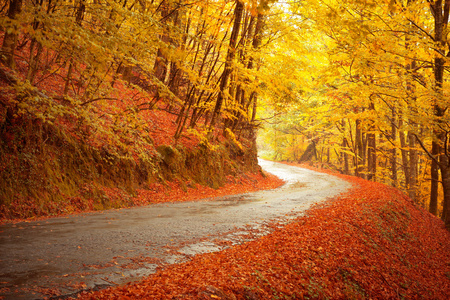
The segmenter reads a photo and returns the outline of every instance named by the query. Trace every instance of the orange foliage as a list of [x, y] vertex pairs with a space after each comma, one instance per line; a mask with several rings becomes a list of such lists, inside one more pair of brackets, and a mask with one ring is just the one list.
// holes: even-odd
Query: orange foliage
[[338, 175], [353, 183], [354, 187], [351, 191], [309, 211], [307, 215], [286, 226], [276, 228], [273, 233], [256, 240], [216, 253], [197, 255], [189, 262], [170, 266], [139, 282], [92, 293], [81, 294], [80, 299], [280, 299], [312, 299], [386, 299], [401, 298], [450, 299], [450, 233], [445, 230], [441, 221], [413, 204], [407, 197], [394, 188], [354, 177]]

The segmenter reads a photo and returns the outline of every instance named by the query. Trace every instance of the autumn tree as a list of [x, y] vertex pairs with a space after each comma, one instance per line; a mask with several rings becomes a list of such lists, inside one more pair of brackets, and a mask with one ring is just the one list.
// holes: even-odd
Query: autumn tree
[[[317, 160], [343, 172], [398, 186], [417, 202], [428, 206], [428, 187], [430, 181], [432, 198], [436, 200], [438, 176], [435, 169], [439, 166], [442, 175], [446, 177], [446, 106], [442, 97], [446, 94], [447, 86], [444, 76], [447, 47], [445, 32], [448, 16], [448, 1], [442, 1], [358, 1], [318, 1], [291, 2], [288, 15], [295, 16], [295, 30], [303, 37], [296, 41], [296, 47], [302, 47], [301, 40], [318, 41], [326, 49], [307, 62], [297, 55], [297, 69], [302, 69], [305, 62], [316, 67], [308, 74], [312, 79], [308, 84], [309, 89], [294, 87], [300, 93], [292, 98], [284, 96], [272, 107], [280, 107], [281, 102], [287, 103], [274, 111], [285, 111], [292, 116], [300, 114], [294, 110], [299, 109], [307, 115], [313, 115], [318, 118], [298, 118], [290, 127], [300, 129], [303, 136], [311, 134], [319, 139], [316, 145], [319, 154]], [[438, 202], [433, 199], [429, 204], [432, 212], [436, 213]], [[446, 221], [447, 200], [444, 192], [443, 217]], [[288, 41], [278, 40], [279, 46], [289, 50]], [[307, 34], [311, 31], [315, 32], [317, 38], [311, 39]], [[281, 132], [293, 134], [293, 130], [283, 128]], [[315, 106], [311, 104], [318, 101], [322, 104]], [[326, 62], [322, 59], [326, 52]], [[283, 85], [290, 85], [286, 80]]]

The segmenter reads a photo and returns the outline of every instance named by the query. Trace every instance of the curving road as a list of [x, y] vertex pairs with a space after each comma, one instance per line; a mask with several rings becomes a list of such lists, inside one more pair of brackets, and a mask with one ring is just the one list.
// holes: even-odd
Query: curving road
[[59, 292], [63, 295], [72, 294], [82, 289], [100, 287], [132, 281], [155, 272], [158, 266], [184, 261], [195, 254], [220, 250], [231, 245], [244, 242], [270, 232], [268, 224], [274, 221], [284, 223], [301, 215], [313, 204], [346, 191], [350, 184], [334, 176], [260, 159], [260, 164], [263, 169], [285, 180], [286, 184], [278, 189], [193, 202], [158, 204], [142, 207], [85, 214], [53, 219], [37, 222], [31, 222], [0, 226], [0, 295], [8, 299], [40, 299], [54, 292]]

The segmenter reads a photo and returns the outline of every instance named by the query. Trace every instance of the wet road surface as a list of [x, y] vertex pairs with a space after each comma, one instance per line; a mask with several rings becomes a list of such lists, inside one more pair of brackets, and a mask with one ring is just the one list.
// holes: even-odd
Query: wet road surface
[[234, 244], [239, 244], [270, 232], [268, 224], [274, 221], [284, 223], [303, 214], [311, 205], [345, 191], [350, 187], [349, 183], [333, 176], [283, 164], [260, 160], [260, 164], [263, 169], [285, 180], [286, 184], [278, 189], [193, 202], [157, 204], [143, 207], [84, 214], [41, 221], [4, 225], [0, 226], [0, 295], [8, 299], [41, 299], [55, 293], [66, 295], [85, 289], [125, 283], [156, 272], [158, 266], [181, 262], [198, 253], [217, 251]]

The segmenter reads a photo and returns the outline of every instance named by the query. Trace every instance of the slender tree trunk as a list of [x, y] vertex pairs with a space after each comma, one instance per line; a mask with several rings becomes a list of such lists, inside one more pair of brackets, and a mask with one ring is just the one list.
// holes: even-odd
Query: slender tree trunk
[[391, 135], [391, 139], [394, 143], [393, 147], [391, 151], [391, 164], [390, 162], [391, 168], [391, 176], [392, 186], [397, 187], [398, 183], [397, 164], [397, 153], [395, 145], [395, 142], [397, 138], [396, 117], [395, 107], [394, 109], [393, 107], [392, 112]]
[[356, 122], [355, 136], [356, 140], [356, 167], [355, 172], [356, 176], [363, 178], [365, 178], [363, 171], [365, 163], [365, 157], [363, 139], [363, 132], [361, 126], [361, 120], [357, 119]]
[[[430, 196], [429, 212], [438, 217], [438, 196], [439, 174], [439, 167], [438, 163], [434, 160], [432, 158], [431, 163], [431, 179]], [[433, 141], [432, 144], [431, 154], [435, 157], [439, 157], [440, 150], [439, 148], [439, 144], [435, 141]]]
[[[447, 229], [450, 230], [450, 171], [449, 158], [446, 150], [442, 151], [441, 149], [439, 159], [443, 191], [444, 196], [443, 205], [443, 209], [441, 218], [444, 222]], [[446, 139], [445, 137], [446, 133], [441, 132], [438, 136], [441, 141]], [[444, 142], [442, 148], [448, 149], [448, 144]]]
[[[255, 31], [254, 38], [252, 44], [253, 49], [254, 51], [259, 49], [261, 45], [264, 30], [265, 22], [265, 17], [264, 13], [260, 10], [259, 9], [255, 27]], [[252, 92], [249, 99], [248, 105], [249, 107], [252, 103], [252, 107], [251, 124], [253, 124], [256, 118], [257, 109], [258, 95], [257, 91], [252, 91]], [[254, 64], [254, 58], [250, 58], [248, 69], [252, 69]], [[259, 70], [259, 62], [258, 60], [257, 66], [257, 70]]]
[[[170, 70], [168, 84], [169, 89], [174, 93], [177, 97], [182, 98], [180, 84], [182, 78], [183, 73], [181, 69], [176, 62], [170, 62]], [[178, 8], [175, 14], [173, 23], [174, 23], [175, 28], [179, 28], [181, 32], [183, 26], [183, 18], [186, 12]], [[184, 38], [179, 41], [175, 39], [171, 39], [171, 45], [184, 51], [186, 47], [186, 39]], [[184, 32], [184, 36], [187, 36], [188, 32]], [[181, 6], [180, 0], [178, 5]], [[187, 25], [186, 28], [190, 28]]]
[[409, 189], [410, 181], [409, 162], [409, 158], [407, 149], [406, 138], [405, 132], [402, 130], [403, 122], [403, 115], [401, 114], [400, 113], [398, 122], [399, 126], [399, 136], [401, 152], [402, 162], [402, 166], [404, 174], [405, 179], [405, 183], [406, 189]]
[[[409, 187], [408, 193], [410, 198], [414, 201], [416, 201], [417, 195], [417, 191], [418, 163], [418, 156], [416, 148], [416, 139], [415, 135], [410, 132], [408, 133], [409, 145], [409, 170], [410, 174]], [[414, 127], [414, 123], [412, 126]]]
[[68, 94], [69, 88], [71, 81], [72, 74], [73, 68], [73, 59], [70, 59], [69, 61], [69, 65], [67, 74], [66, 78], [65, 83], [63, 94], [65, 97]]
[[[33, 39], [30, 46], [30, 57], [29, 68], [27, 72], [27, 78], [32, 85], [38, 68], [39, 60], [41, 54], [43, 49], [42, 44]], [[35, 45], [37, 45], [36, 54], [33, 53], [35, 48]]]
[[[168, 74], [168, 60], [166, 56], [161, 47], [158, 49], [154, 65], [154, 75], [161, 83], [165, 83], [166, 78]], [[161, 22], [165, 25], [170, 23], [172, 5], [171, 1], [163, 0], [160, 5], [161, 15]], [[164, 29], [164, 33], [160, 37], [162, 42], [166, 44], [170, 44], [170, 38], [168, 34], [166, 29]], [[156, 91], [158, 98], [159, 89], [157, 86]]]
[[[370, 124], [369, 128], [369, 132], [367, 134], [367, 160], [368, 172], [367, 179], [369, 180], [376, 181], [376, 166], [377, 162], [376, 157], [376, 141], [375, 128], [373, 124]], [[374, 110], [375, 108], [374, 104], [372, 101], [369, 106], [369, 110]]]
[[[408, 33], [405, 37], [405, 47], [409, 54], [413, 58], [407, 59], [406, 70], [406, 89], [408, 106], [412, 114], [417, 113], [416, 104], [416, 89], [414, 79], [416, 72], [416, 65], [415, 54], [410, 41], [410, 37], [415, 34], [416, 29], [411, 22], [408, 26]], [[409, 150], [409, 163], [408, 167], [409, 171], [409, 178], [408, 193], [410, 198], [414, 201], [416, 201], [417, 194], [418, 160], [418, 154], [416, 148], [416, 138], [414, 134], [417, 130], [417, 123], [412, 120], [415, 118], [410, 118], [409, 123], [411, 128], [408, 132]], [[407, 6], [410, 11], [411, 6], [416, 0], [407, 0]]]
[[367, 158], [368, 172], [367, 179], [369, 180], [376, 181], [376, 161], [377, 163], [376, 156], [376, 137], [375, 133], [371, 132], [367, 134], [367, 141], [368, 139], [367, 146]]
[[229, 49], [228, 50], [224, 68], [219, 87], [219, 92], [213, 112], [211, 118], [210, 125], [209, 123], [210, 130], [214, 127], [221, 110], [225, 97], [225, 92], [227, 88], [230, 75], [232, 71], [232, 63], [235, 57], [237, 41], [240, 29], [241, 23], [244, 7], [244, 3], [238, 0], [236, 0], [236, 6], [234, 10], [234, 22], [232, 31], [230, 39]]
[[[344, 152], [343, 154], [344, 164], [344, 174], [349, 175], [349, 164], [348, 153]], [[346, 138], [344, 138], [343, 141], [343, 148], [348, 151], [349, 147], [348, 146], [348, 142]]]
[[[450, 169], [448, 168], [443, 169], [445, 170], [441, 170], [442, 178], [442, 182], [444, 194], [443, 208], [442, 219], [444, 222], [447, 229], [450, 230], [450, 173]], [[447, 158], [447, 162], [448, 164], [448, 160]]]

